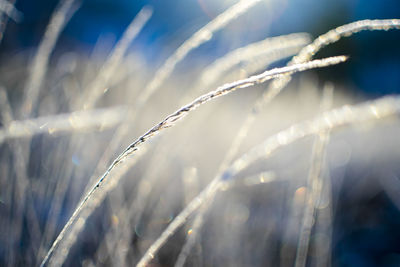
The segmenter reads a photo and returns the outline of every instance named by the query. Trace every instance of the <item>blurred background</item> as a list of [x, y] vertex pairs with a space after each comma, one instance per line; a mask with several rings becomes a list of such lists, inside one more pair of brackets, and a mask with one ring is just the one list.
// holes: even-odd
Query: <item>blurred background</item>
[[[187, 203], [186, 198], [195, 196], [213, 177], [245, 115], [265, 87], [259, 86], [250, 92], [239, 92], [211, 105], [169, 133], [160, 141], [156, 140], [148, 153], [86, 222], [86, 227], [69, 253], [65, 266], [132, 266], [167, 225]], [[51, 55], [38, 116], [51, 115], [75, 111], [74, 97], [79, 96], [97, 73], [128, 25], [143, 6], [151, 6], [154, 13], [131, 45], [109, 93], [106, 89], [98, 108], [131, 105], [154, 73], [179, 46], [195, 32], [238, 1], [230, 0], [171, 0], [155, 1], [105, 0], [75, 1], [77, 10], [63, 30]], [[329, 205], [321, 204], [318, 221], [331, 220], [331, 237], [322, 230], [313, 233], [307, 266], [400, 266], [400, 183], [399, 122], [397, 118], [376, 125], [350, 128], [333, 136], [328, 148], [327, 176], [332, 180], [330, 207], [331, 214], [322, 210]], [[5, 141], [0, 146], [1, 193], [0, 198], [0, 266], [36, 266], [74, 210], [91, 176], [99, 174], [96, 166], [115, 130], [113, 126], [62, 135], [36, 134], [32, 137]], [[278, 152], [269, 160], [254, 166], [240, 176], [248, 179], [261, 171], [272, 171], [276, 177], [284, 179], [265, 186], [237, 186], [217, 198], [200, 233], [202, 237], [187, 260], [187, 266], [294, 266], [304, 200], [305, 181], [308, 173], [312, 142], [311, 138]], [[143, 115], [119, 145], [119, 149], [108, 155], [108, 163], [139, 135], [182, 104], [182, 94], [191, 88], [204, 68], [230, 51], [269, 37], [299, 32], [309, 33], [314, 38], [338, 26], [358, 20], [399, 18], [400, 2], [396, 0], [271, 0], [263, 1], [213, 35], [212, 39], [192, 52], [181, 62], [165, 85], [166, 92], [157, 96], [144, 108]], [[333, 82], [335, 87], [334, 107], [400, 92], [400, 31], [361, 32], [323, 49], [315, 58], [347, 54], [351, 58], [344, 64], [296, 76], [286, 92], [260, 116], [239, 154], [246, 152], [265, 138], [292, 124], [318, 114], [322, 87], [328, 82]], [[19, 107], [28, 73], [27, 67], [33, 59], [58, 0], [15, 0], [15, 7], [19, 12], [17, 21], [8, 20], [0, 46], [0, 82], [5, 88], [11, 108]], [[173, 266], [188, 232], [191, 221], [167, 243], [154, 262], [154, 266]], [[140, 221], [130, 208], [141, 185], [131, 177], [161, 177], [152, 186]], [[22, 168], [29, 185], [21, 203], [17, 184], [18, 168]], [[183, 176], [196, 177], [196, 186], [187, 194]], [[15, 145], [29, 149], [23, 157], [15, 156]], [[285, 65], [286, 58], [270, 64], [268, 68]], [[126, 234], [129, 245], [119, 247], [119, 240]], [[327, 245], [326, 251], [316, 248]], [[59, 180], [68, 177], [60, 186]]]
[[[130, 47], [144, 58], [147, 65], [158, 66], [185, 40], [194, 32], [237, 1], [231, 0], [172, 0], [168, 1], [86, 0], [80, 2], [79, 10], [73, 16], [61, 35], [56, 48], [58, 52], [72, 51], [87, 54], [91, 54], [97, 45], [104, 55], [114, 45], [137, 12], [146, 4], [154, 8], [153, 16]], [[293, 0], [275, 1], [271, 0], [259, 5], [240, 19], [228, 25], [225, 30], [217, 33], [212, 40], [193, 52], [191, 60], [207, 59], [211, 61], [233, 49], [268, 37], [297, 32], [306, 32], [315, 37], [335, 27], [358, 20], [369, 19], [397, 18], [400, 13], [400, 3], [396, 0], [343, 0], [333, 1]], [[327, 71], [327, 76], [334, 80], [352, 84], [353, 88], [374, 96], [398, 92], [400, 63], [400, 53], [397, 46], [398, 32], [364, 32], [324, 49], [318, 56], [346, 54], [351, 56], [351, 61], [333, 72]], [[7, 27], [4, 39], [1, 44], [1, 57], [10, 57], [11, 54], [32, 49], [38, 45], [49, 19], [51, 12], [58, 3], [54, 0], [40, 1], [18, 0], [15, 7], [24, 15], [19, 23], [10, 23]], [[179, 65], [184, 69], [186, 64]]]

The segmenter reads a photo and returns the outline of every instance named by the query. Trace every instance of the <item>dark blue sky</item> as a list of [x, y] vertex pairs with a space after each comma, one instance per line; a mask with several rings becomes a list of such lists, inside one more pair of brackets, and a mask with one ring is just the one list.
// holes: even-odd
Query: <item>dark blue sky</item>
[[[132, 44], [132, 49], [139, 52], [151, 63], [158, 65], [177, 47], [194, 32], [236, 1], [232, 0], [163, 0], [144, 1], [122, 0], [82, 0], [80, 9], [74, 15], [62, 34], [57, 46], [57, 51], [79, 51], [89, 54], [100, 37], [111, 37], [115, 40], [119, 37], [132, 19], [144, 5], [151, 5], [154, 9], [154, 14], [139, 36]], [[235, 22], [230, 24], [224, 32], [216, 34], [211, 42], [204, 45], [193, 53], [192, 58], [200, 56], [212, 59], [240, 46], [272, 36], [302, 31], [309, 32], [315, 37], [334, 27], [357, 20], [382, 18], [398, 18], [400, 14], [400, 0], [291, 0], [283, 1], [274, 0], [259, 4], [256, 8]], [[398, 48], [400, 32], [363, 33], [323, 50], [319, 56], [328, 56], [340, 54], [351, 55], [351, 61], [332, 78], [336, 80], [341, 79], [350, 80], [358, 87], [373, 94], [382, 94], [399, 92], [400, 82], [400, 52]], [[6, 54], [37, 46], [47, 24], [51, 13], [58, 1], [54, 0], [18, 0], [15, 5], [24, 15], [23, 21], [17, 24], [13, 22], [9, 23], [1, 48], [2, 53]], [[333, 73], [326, 72], [329, 77]]]

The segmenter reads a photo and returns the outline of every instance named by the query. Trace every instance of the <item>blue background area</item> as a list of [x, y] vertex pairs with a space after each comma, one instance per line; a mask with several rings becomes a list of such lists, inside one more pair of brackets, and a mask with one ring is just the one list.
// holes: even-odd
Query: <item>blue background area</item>
[[[149, 63], [159, 66], [169, 54], [194, 32], [236, 1], [186, 0], [131, 1], [127, 0], [83, 0], [79, 11], [74, 15], [64, 31], [57, 46], [57, 50], [70, 50], [90, 53], [100, 36], [113, 36], [118, 39], [132, 19], [144, 5], [154, 6], [154, 14], [139, 36], [132, 44], [132, 48], [141, 53]], [[334, 1], [324, 0], [290, 0], [271, 2], [270, 7], [265, 4], [259, 4], [260, 9], [249, 13], [265, 17], [265, 21], [271, 21], [270, 27], [265, 28], [259, 20], [246, 19], [248, 29], [242, 28], [237, 31], [235, 41], [225, 39], [218, 35], [195, 51], [192, 56], [214, 59], [230, 50], [265, 37], [302, 31], [309, 32], [315, 37], [334, 27], [357, 20], [368, 19], [398, 18], [400, 13], [400, 0], [338, 0]], [[321, 51], [317, 57], [344, 54], [352, 56], [350, 62], [332, 72], [328, 70], [321, 72], [326, 78], [351, 84], [372, 96], [400, 92], [400, 53], [398, 47], [400, 32], [382, 32], [374, 33], [368, 32], [359, 34]], [[0, 51], [5, 52], [37, 46], [49, 19], [51, 12], [58, 2], [54, 0], [42, 0], [38, 1], [22, 0], [17, 2], [16, 6], [24, 15], [24, 19], [20, 24], [10, 23]], [[269, 8], [272, 12], [268, 13]]]

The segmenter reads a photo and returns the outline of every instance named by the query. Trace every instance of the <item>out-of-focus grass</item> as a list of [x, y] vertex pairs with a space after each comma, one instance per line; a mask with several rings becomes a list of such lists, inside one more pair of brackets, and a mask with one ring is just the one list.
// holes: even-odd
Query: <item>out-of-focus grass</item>
[[[0, 137], [0, 266], [27, 266], [43, 264], [74, 266], [130, 266], [134, 264], [205, 266], [315, 266], [371, 263], [383, 266], [398, 263], [396, 240], [400, 233], [393, 230], [399, 217], [399, 171], [398, 167], [399, 101], [397, 95], [354, 106], [342, 106], [360, 102], [343, 93], [346, 85], [330, 82], [335, 90], [329, 98], [335, 110], [323, 113], [328, 104], [321, 104], [322, 82], [310, 71], [294, 75], [294, 81], [288, 85], [292, 73], [327, 61], [308, 62], [323, 47], [362, 30], [384, 30], [399, 28], [399, 20], [364, 21], [349, 24], [330, 31], [310, 43], [310, 36], [305, 33], [276, 37], [226, 53], [226, 57], [210, 61], [190, 58], [192, 50], [209, 41], [233, 21], [239, 21], [244, 13], [251, 14], [261, 1], [240, 1], [196, 32], [174, 52], [158, 70], [150, 69], [135, 51], [128, 51], [129, 45], [151, 16], [151, 7], [145, 7], [132, 22], [110, 55], [89, 58], [76, 52], [53, 54], [58, 35], [79, 6], [75, 1], [60, 1], [42, 41], [32, 59], [24, 54], [1, 63], [0, 84], [1, 123]], [[286, 68], [243, 79], [266, 70], [276, 61], [279, 66], [297, 52]], [[344, 61], [344, 56], [328, 60], [328, 65]], [[184, 62], [191, 68], [174, 69]], [[277, 78], [268, 84], [265, 78]], [[180, 121], [190, 111], [188, 119]], [[226, 93], [245, 87], [231, 94]]]

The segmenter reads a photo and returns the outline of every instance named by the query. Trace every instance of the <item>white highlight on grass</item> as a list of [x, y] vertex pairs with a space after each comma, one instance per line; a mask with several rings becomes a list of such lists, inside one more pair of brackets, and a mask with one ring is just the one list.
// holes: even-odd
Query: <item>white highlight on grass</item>
[[[160, 87], [171, 74], [177, 64], [183, 60], [190, 52], [211, 39], [213, 33], [225, 27], [229, 23], [238, 17], [260, 1], [261, 0], [242, 0], [237, 3], [218, 16], [195, 33], [180, 46], [166, 61], [155, 74], [154, 77], [141, 92], [131, 109], [127, 113], [132, 123], [138, 118], [138, 113], [144, 106], [150, 98]], [[109, 159], [108, 155], [116, 152], [120, 145], [122, 138], [125, 137], [130, 129], [130, 124], [123, 124], [116, 131], [98, 164], [94, 176], [90, 178], [90, 185], [93, 179], [96, 179], [99, 172], [97, 170], [108, 164]]]
[[[224, 85], [206, 94], [199, 97], [170, 115], [149, 130], [130, 145], [115, 159], [91, 190], [87, 194], [77, 207], [59, 235], [52, 245], [46, 256], [40, 266], [44, 266], [53, 254], [54, 250], [58, 247], [59, 242], [63, 240], [67, 231], [76, 232], [70, 229], [77, 219], [83, 219], [84, 222], [87, 218], [80, 214], [82, 210], [95, 191], [99, 188], [108, 177], [115, 167], [119, 165], [126, 160], [129, 156], [135, 152], [147, 141], [158, 134], [163, 130], [168, 128], [174, 126], [176, 122], [184, 118], [189, 113], [201, 105], [221, 96], [225, 95], [238, 89], [247, 87], [262, 83], [268, 80], [297, 72], [315, 68], [324, 67], [340, 63], [346, 61], [348, 57], [342, 56], [338, 56], [324, 59], [311, 61], [306, 63], [268, 70], [258, 75], [255, 75], [248, 78]], [[103, 198], [94, 198], [97, 204], [102, 201], [108, 191], [107, 187], [104, 187], [99, 194], [103, 195]], [[59, 257], [65, 258], [69, 247], [63, 247]], [[56, 262], [62, 265], [62, 260]], [[77, 227], [81, 229], [82, 225]]]
[[[326, 112], [314, 119], [293, 125], [287, 129], [266, 139], [263, 143], [257, 146], [233, 162], [233, 164], [221, 175], [215, 177], [206, 188], [181, 211], [158, 238], [149, 248], [139, 262], [137, 266], [147, 266], [167, 240], [175, 233], [178, 228], [184, 224], [189, 216], [208, 200], [213, 198], [226, 181], [233, 179], [235, 175], [248, 166], [257, 159], [270, 157], [269, 156], [280, 147], [285, 146], [305, 137], [354, 123], [361, 123], [373, 119], [379, 119], [400, 113], [400, 97], [385, 97], [380, 99], [354, 106], [346, 106]], [[279, 144], [278, 135], [285, 135], [287, 142], [285, 145]], [[381, 117], [377, 118], [371, 110], [371, 106], [379, 111]], [[325, 118], [329, 118], [332, 124], [327, 124]]]
[[260, 67], [263, 68], [270, 63], [275, 61], [292, 55], [298, 52], [301, 48], [310, 43], [310, 35], [306, 33], [295, 33], [286, 35], [274, 37], [269, 37], [263, 40], [234, 50], [222, 57], [218, 59], [208, 66], [204, 70], [200, 76], [199, 87], [201, 86], [204, 90], [210, 85], [218, 81], [221, 75], [233, 68], [235, 66], [241, 63], [252, 66], [247, 71], [251, 73], [259, 70]]
[[5, 0], [0, 0], [0, 13], [4, 13], [5, 14], [12, 19], [17, 22], [21, 21], [23, 14], [15, 8], [15, 6], [9, 2]]
[[175, 66], [185, 58], [187, 54], [212, 38], [213, 33], [223, 28], [229, 23], [244, 13], [256, 4], [261, 0], [242, 0], [218, 16], [195, 33], [188, 39], [170, 56], [159, 70], [155, 73], [154, 77], [139, 96], [137, 109], [141, 108], [153, 94], [164, 82], [174, 70]]
[[[383, 30], [396, 29], [400, 27], [400, 20], [390, 19], [392, 20], [365, 20], [356, 22], [341, 26], [326, 33], [317, 38], [314, 42], [303, 48], [288, 64], [289, 66], [293, 64], [305, 62], [309, 60], [323, 47], [329, 44], [337, 41], [342, 37], [347, 37], [363, 30]], [[218, 175], [225, 169], [235, 156], [245, 138], [254, 122], [258, 113], [278, 95], [289, 82], [292, 78], [290, 76], [286, 76], [279, 79], [274, 80], [260, 98], [255, 103], [251, 113], [249, 114], [240, 128], [219, 168]], [[190, 250], [190, 244], [194, 244], [196, 233], [187, 238], [188, 239], [184, 249]], [[208, 208], [204, 207], [201, 212], [199, 212], [195, 220], [200, 220], [203, 215], [202, 213], [206, 212]], [[184, 260], [177, 260], [183, 265]], [[202, 226], [196, 222], [194, 222], [198, 227]], [[282, 142], [286, 141], [282, 138], [281, 137]], [[197, 229], [193, 227], [195, 233]], [[212, 203], [206, 204], [204, 205], [206, 206]]]
[[[328, 45], [337, 42], [343, 37], [349, 37], [354, 34], [366, 30], [374, 31], [377, 30], [383, 30], [400, 29], [400, 19], [386, 19], [384, 20], [364, 20], [358, 21], [341, 26], [331, 30], [315, 39], [312, 43], [303, 48], [288, 64], [289, 65], [309, 61], [319, 50]], [[290, 76], [286, 76], [286, 77], [279, 79], [273, 81], [263, 96], [256, 104], [253, 112], [257, 113], [287, 85], [290, 80]]]
[[[3, 125], [8, 125], [12, 122], [13, 118], [13, 114], [12, 111], [6, 90], [5, 89], [5, 88], [0, 86], [0, 116]], [[0, 140], [1, 142], [1, 137]]]
[[[259, 0], [242, 0], [237, 3], [218, 16], [195, 33], [180, 46], [166, 61], [155, 74], [153, 78], [142, 91], [132, 107], [128, 112], [131, 121], [135, 121], [138, 115], [138, 111], [141, 110], [150, 98], [160, 87], [171, 74], [177, 64], [183, 60], [190, 52], [202, 44], [208, 41], [212, 38], [213, 33], [225, 27], [229, 23], [244, 13], [250, 8], [261, 1]], [[119, 146], [122, 138], [126, 135], [130, 128], [127, 124], [125, 124], [118, 128], [105, 152], [100, 160], [96, 170], [97, 170], [99, 166], [103, 166], [108, 163], [108, 159], [107, 155], [110, 153], [114, 153]]]
[[[306, 263], [310, 240], [310, 237], [316, 212], [317, 206], [320, 201], [322, 192], [322, 188], [324, 181], [322, 174], [326, 159], [326, 147], [328, 144], [330, 137], [329, 131], [319, 132], [313, 146], [311, 164], [307, 181], [307, 186], [302, 224], [298, 245], [295, 263], [295, 267], [304, 267]], [[325, 111], [331, 108], [333, 96], [333, 85], [328, 84], [324, 87], [321, 107], [321, 111]], [[376, 113], [373, 113], [377, 119], [378, 117]]]
[[93, 107], [98, 99], [108, 90], [104, 90], [104, 88], [108, 88], [110, 80], [119, 66], [123, 56], [124, 56], [130, 44], [137, 36], [151, 17], [153, 11], [151, 7], [146, 6], [138, 13], [129, 25], [121, 38], [97, 75], [89, 86], [86, 92], [86, 96], [83, 98], [86, 102], [84, 104], [84, 109], [89, 109]]
[[[310, 42], [310, 38], [308, 34], [304, 33], [296, 33], [292, 34], [268, 38], [262, 41], [245, 46], [229, 53], [222, 58], [215, 61], [223, 63], [211, 64], [203, 73], [207, 73], [213, 76], [215, 83], [218, 76], [231, 69], [241, 62], [248, 62], [244, 68], [246, 72], [253, 73], [261, 69], [265, 69], [272, 62], [294, 54], [299, 51], [302, 47]], [[128, 218], [134, 218], [131, 223], [136, 224], [140, 220], [143, 210], [144, 203], [149, 195], [141, 189], [142, 182], [153, 184], [156, 177], [144, 173], [143, 180], [140, 184], [132, 205], [121, 210], [129, 209]], [[129, 237], [121, 233], [129, 230], [130, 225], [124, 225], [125, 230], [120, 230], [121, 236], [115, 237], [118, 242], [111, 244], [111, 248], [117, 246], [118, 255], [114, 258], [125, 259], [125, 251], [123, 248], [128, 246], [130, 241]], [[198, 81], [195, 89], [182, 97], [183, 104], [191, 99], [194, 93], [204, 91], [209, 85]], [[159, 164], [163, 156], [158, 156], [168, 152], [164, 150], [159, 151], [156, 156], [149, 161], [155, 164]], [[237, 75], [229, 75], [234, 80], [238, 79]], [[189, 238], [194, 239], [195, 234]], [[114, 180], [119, 178], [114, 176]], [[91, 180], [98, 177], [94, 177], [89, 180]], [[89, 185], [93, 184], [90, 181]], [[194, 197], [193, 195], [190, 199]]]
[[45, 116], [33, 119], [10, 121], [5, 128], [0, 128], [0, 143], [7, 139], [12, 139], [24, 137], [30, 137], [36, 134], [45, 133], [52, 134], [56, 134], [64, 132], [71, 132], [96, 129], [101, 130], [107, 129], [119, 123], [124, 120], [124, 113], [127, 108], [125, 107], [114, 107], [110, 108], [86, 111], [80, 111], [69, 113], [50, 116]]
[[21, 108], [21, 113], [22, 117], [26, 118], [30, 116], [37, 103], [40, 90], [45, 78], [48, 67], [49, 58], [54, 49], [56, 43], [61, 32], [69, 19], [77, 9], [72, 8], [75, 0], [61, 0], [58, 6], [54, 12], [47, 27], [43, 38], [40, 44], [37, 52], [30, 66], [28, 67], [29, 73], [25, 86], [25, 93]]

